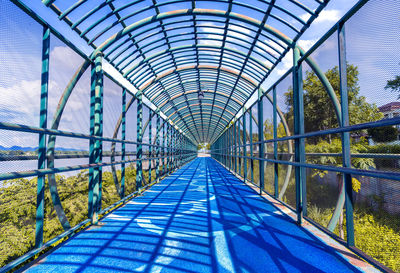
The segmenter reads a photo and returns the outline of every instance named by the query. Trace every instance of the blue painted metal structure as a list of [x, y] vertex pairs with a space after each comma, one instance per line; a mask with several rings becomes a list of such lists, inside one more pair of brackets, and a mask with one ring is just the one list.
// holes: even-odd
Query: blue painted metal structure
[[[51, 271], [64, 272], [117, 272], [134, 271], [155, 272], [160, 271], [203, 272], [240, 272], [244, 270], [251, 272], [356, 272], [367, 269], [371, 272], [379, 272], [371, 267], [367, 268], [352, 265], [341, 252], [321, 243], [320, 239], [298, 225], [277, 207], [269, 203], [213, 159], [209, 158], [197, 158], [163, 180], [142, 195], [128, 202], [102, 219], [102, 227], [89, 227], [58, 247], [37, 263], [28, 268], [25, 272], [47, 272]], [[313, 253], [313, 255], [304, 255], [304, 253]], [[290, 248], [281, 247], [289, 244]]]
[[[351, 158], [364, 156], [350, 154], [350, 133], [357, 130], [400, 124], [400, 118], [396, 118], [349, 126], [347, 97], [345, 24], [368, 0], [361, 0], [306, 53], [296, 43], [329, 1], [311, 0], [308, 5], [292, 0], [287, 1], [291, 9], [277, 1], [254, 1], [255, 5], [235, 0], [218, 0], [213, 2], [226, 6], [226, 10], [198, 8], [202, 1], [127, 1], [122, 4], [117, 1], [104, 1], [93, 7], [84, 0], [66, 4], [53, 0], [42, 0], [43, 4], [76, 33], [94, 50], [88, 56], [47, 21], [36, 14], [20, 0], [10, 0], [44, 26], [43, 43], [40, 123], [38, 127], [0, 122], [0, 130], [24, 132], [39, 135], [38, 169], [34, 170], [0, 174], [0, 181], [37, 175], [37, 198], [35, 248], [0, 270], [6, 271], [17, 266], [90, 222], [96, 226], [100, 216], [112, 208], [102, 209], [102, 167], [111, 166], [116, 189], [121, 199], [111, 207], [124, 203], [154, 182], [159, 182], [162, 176], [172, 174], [171, 179], [185, 170], [176, 170], [196, 157], [196, 145], [203, 142], [212, 143], [212, 157], [245, 180], [257, 185], [261, 195], [265, 192], [265, 166], [271, 162], [274, 166], [274, 196], [281, 200], [288, 186], [290, 174], [286, 176], [284, 186], [278, 188], [279, 166], [287, 166], [289, 174], [295, 168], [297, 222], [301, 225], [307, 214], [305, 168], [340, 172], [344, 178], [343, 189], [338, 197], [337, 206], [327, 229], [333, 232], [344, 205], [346, 214], [347, 246], [354, 247], [352, 175], [359, 175], [400, 180], [397, 173], [352, 168]], [[51, 32], [86, 59], [63, 92], [51, 129], [47, 129], [47, 90], [49, 70], [49, 39]], [[302, 67], [305, 63], [309, 65], [319, 78], [332, 101], [341, 128], [308, 133], [304, 131]], [[89, 168], [88, 219], [72, 228], [60, 201], [54, 174]], [[86, 134], [57, 130], [63, 111], [76, 84], [91, 64], [90, 131]], [[310, 164], [306, 162], [305, 141], [308, 137], [341, 134], [343, 167]], [[340, 102], [328, 80], [310, 55], [337, 30], [338, 32], [340, 83]], [[109, 77], [121, 87], [122, 111], [113, 137], [103, 137], [103, 98], [103, 77]], [[66, 158], [89, 158], [89, 164], [55, 168], [54, 161], [66, 155], [55, 154], [55, 140], [57, 136], [89, 140], [89, 153], [70, 156]], [[44, 198], [44, 182], [47, 174], [51, 199], [65, 233], [43, 244]], [[293, 76], [294, 131], [292, 136], [284, 115], [277, 105], [276, 86], [289, 75]], [[267, 90], [260, 87], [291, 48], [295, 66]], [[125, 166], [129, 163], [136, 163], [136, 192], [126, 195]], [[264, 139], [263, 111], [267, 107], [273, 108], [273, 139]], [[138, 92], [133, 93], [121, 82], [103, 70], [106, 61]], [[132, 103], [136, 103], [137, 124], [127, 124], [126, 115]], [[214, 161], [196, 161], [185, 167], [201, 164], [214, 167], [208, 172], [223, 172]], [[288, 143], [287, 160], [279, 159], [278, 150], [279, 143]], [[126, 138], [126, 126], [136, 126], [136, 140]], [[258, 100], [246, 110], [243, 106], [253, 94], [258, 94]], [[287, 136], [278, 137], [278, 116], [284, 127]], [[266, 146], [273, 143], [273, 160], [268, 156]], [[135, 152], [129, 155], [125, 145], [135, 145]], [[143, 107], [149, 110], [148, 121], [143, 120]], [[111, 152], [103, 150], [103, 143], [111, 143]], [[148, 125], [148, 143], [142, 140]], [[121, 143], [121, 153], [116, 152], [114, 146]], [[175, 10], [174, 5], [186, 5], [184, 9]], [[121, 166], [121, 177], [117, 175], [116, 166]], [[133, 98], [127, 104], [127, 92]], [[269, 26], [270, 21], [282, 28]], [[378, 266], [371, 258], [359, 253]], [[243, 9], [243, 15], [233, 11]], [[122, 156], [120, 161], [115, 160], [115, 156]], [[310, 16], [304, 21], [304, 13]], [[157, 124], [151, 122], [154, 115]], [[121, 138], [117, 137], [121, 126]], [[149, 108], [144, 101], [152, 103]], [[389, 155], [374, 155], [379, 158]], [[148, 182], [144, 180], [147, 171]], [[205, 97], [199, 98], [200, 91]], [[102, 160], [110, 156], [110, 161]], [[48, 142], [46, 153], [46, 137]]]

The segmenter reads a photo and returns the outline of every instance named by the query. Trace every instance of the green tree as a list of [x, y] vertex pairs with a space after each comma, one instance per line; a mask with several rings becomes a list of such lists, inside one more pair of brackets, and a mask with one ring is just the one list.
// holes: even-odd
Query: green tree
[[[392, 92], [399, 92], [400, 94], [400, 75], [398, 75], [392, 80], [388, 80], [387, 82], [387, 86], [386, 84], [385, 89], [391, 89]], [[400, 99], [400, 95], [399, 93], [398, 99]]]
[[[304, 120], [306, 132], [317, 131], [339, 127], [338, 120], [335, 111], [334, 105], [321, 82], [313, 71], [307, 71], [305, 79], [303, 83], [304, 101]], [[360, 90], [358, 76], [359, 74], [357, 66], [347, 64], [347, 84], [349, 104], [349, 118], [350, 124], [356, 124], [375, 121], [383, 118], [383, 115], [375, 104], [371, 104], [367, 102], [365, 97], [359, 94]], [[327, 70], [325, 74], [333, 88], [338, 99], [340, 102], [340, 84], [339, 71], [337, 65], [334, 68]], [[289, 110], [286, 115], [289, 124], [293, 124], [293, 108], [292, 87], [285, 94], [285, 100]], [[314, 143], [316, 143], [322, 138], [314, 138]]]
[[398, 132], [397, 128], [396, 128], [392, 126], [384, 126], [386, 127], [372, 128], [368, 129], [368, 135], [370, 135], [375, 142], [388, 142], [392, 141], [397, 140], [397, 136]]
[[[307, 71], [303, 86], [304, 110], [304, 123], [306, 132], [319, 131], [339, 127], [338, 119], [335, 111], [334, 104], [328, 94], [318, 77], [313, 71]], [[349, 120], [350, 124], [356, 124], [375, 121], [383, 118], [383, 115], [375, 104], [371, 104], [367, 102], [365, 97], [360, 95], [360, 88], [358, 82], [358, 76], [359, 74], [357, 66], [347, 64], [347, 82], [349, 113]], [[307, 140], [306, 153], [341, 153], [341, 140], [337, 137], [329, 136], [315, 137]], [[344, 238], [343, 221], [343, 209], [344, 201], [339, 199], [328, 228], [335, 227], [339, 218], [339, 225], [340, 237]], [[340, 80], [338, 66], [336, 66], [326, 71], [325, 75], [332, 86], [339, 102], [340, 100]], [[318, 156], [308, 160], [312, 164], [327, 164], [331, 165], [342, 166], [341, 157], [325, 156]], [[355, 158], [351, 160], [353, 166], [360, 169], [367, 169], [375, 167], [374, 160], [367, 158]], [[288, 107], [288, 111], [285, 115], [289, 121], [288, 124], [293, 124], [293, 106], [292, 87], [285, 94], [285, 101]], [[351, 153], [358, 153], [366, 147], [367, 143], [363, 139], [358, 143], [352, 143], [351, 148]], [[344, 191], [343, 180], [341, 173], [337, 173], [339, 191], [342, 195]], [[353, 190], [357, 191], [361, 186], [358, 180], [353, 179]], [[315, 173], [323, 177], [327, 172], [317, 170]]]
[[[266, 119], [264, 122], [264, 139], [266, 140], [273, 139], [273, 123], [270, 119]], [[277, 134], [278, 138], [280, 138], [286, 136], [286, 133], [282, 122], [280, 122], [277, 127]]]

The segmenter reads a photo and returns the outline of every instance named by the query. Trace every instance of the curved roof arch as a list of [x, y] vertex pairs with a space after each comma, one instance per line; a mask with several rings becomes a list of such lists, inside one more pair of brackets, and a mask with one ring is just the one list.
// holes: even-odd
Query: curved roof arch
[[[259, 90], [261, 85], [275, 67], [327, 4], [330, 0], [289, 0], [285, 1], [267, 0], [213, 0], [213, 9], [206, 8], [212, 2], [200, 0], [105, 0], [101, 2], [90, 0], [63, 1], [59, 0], [42, 0], [44, 4], [56, 13], [59, 19], [65, 21], [85, 42], [93, 47], [92, 57], [101, 52], [106, 60], [113, 66], [194, 142], [210, 142], [225, 129], [250, 97]], [[198, 95], [203, 94], [204, 98]]]

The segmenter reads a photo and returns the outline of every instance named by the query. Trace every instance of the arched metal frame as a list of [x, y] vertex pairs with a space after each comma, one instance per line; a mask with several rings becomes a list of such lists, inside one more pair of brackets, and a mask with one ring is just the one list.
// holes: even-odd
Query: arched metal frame
[[[221, 0], [213, 1], [217, 9], [204, 9], [208, 2], [175, 0], [165, 2], [157, 1], [110, 1], [94, 6], [88, 0], [66, 3], [61, 1], [43, 0], [44, 4], [50, 8], [88, 43], [97, 51], [101, 51], [107, 60], [174, 122], [180, 121], [177, 125], [194, 143], [214, 141], [239, 111], [251, 95], [257, 91], [270, 72], [274, 68], [326, 5], [328, 1], [307, 1], [307, 6], [298, 1], [290, 0], [285, 3], [261, 0], [244, 1], [230, 0]], [[196, 91], [206, 91], [204, 99], [199, 101]], [[221, 126], [209, 126], [212, 124], [221, 124]]]
[[[327, 228], [333, 230], [346, 198], [347, 244], [354, 246], [354, 238], [352, 218], [351, 175], [364, 175], [399, 180], [396, 174], [351, 169], [349, 135], [351, 131], [388, 125], [399, 124], [399, 118], [357, 126], [349, 126], [346, 99], [339, 102], [329, 82], [309, 55], [334, 31], [338, 31], [340, 82], [341, 98], [347, 97], [345, 65], [345, 50], [344, 23], [368, 1], [362, 0], [306, 53], [297, 46], [296, 41], [329, 1], [315, 0], [307, 1], [308, 7], [295, 0], [282, 1], [252, 0], [244, 2], [233, 0], [213, 0], [216, 9], [204, 9], [209, 1], [170, 0], [165, 2], [151, 1], [128, 1], [110, 0], [94, 5], [95, 1], [85, 0], [72, 2], [57, 0], [42, 0], [52, 10], [93, 48], [93, 53], [78, 70], [61, 98], [51, 129], [46, 129], [49, 49], [49, 38], [51, 26], [35, 15], [29, 14], [44, 26], [43, 40], [40, 127], [24, 126], [16, 124], [0, 123], [1, 129], [26, 132], [39, 134], [38, 170], [1, 174], [0, 180], [37, 175], [38, 181], [36, 232], [36, 248], [6, 267], [12, 268], [88, 222], [87, 220], [71, 229], [67, 221], [58, 196], [54, 173], [91, 168], [90, 183], [96, 186], [89, 191], [89, 209], [98, 214], [101, 194], [98, 183], [101, 179], [101, 167], [120, 164], [123, 170], [126, 162], [139, 162], [137, 181], [139, 188], [143, 182], [141, 162], [146, 160], [150, 161], [150, 171], [155, 167], [157, 180], [164, 173], [169, 172], [195, 156], [195, 144], [201, 142], [212, 142], [212, 156], [234, 171], [238, 171], [237, 159], [246, 159], [260, 163], [259, 176], [263, 178], [265, 161], [275, 164], [284, 164], [295, 169], [296, 197], [296, 209], [299, 224], [306, 209], [304, 169], [309, 168], [336, 171], [344, 174], [344, 181], [333, 216]], [[138, 91], [134, 100], [138, 101], [137, 121], [138, 141], [125, 140], [125, 136], [126, 91], [122, 89], [123, 109], [112, 139], [102, 136], [102, 100], [103, 78], [102, 63], [105, 59], [122, 74]], [[305, 61], [315, 72], [331, 99], [341, 128], [305, 134], [302, 117], [301, 65]], [[284, 123], [287, 136], [279, 139], [276, 134], [276, 116], [284, 117], [276, 104], [276, 83], [266, 92], [260, 87], [289, 49], [293, 49], [294, 55], [293, 77], [295, 129], [291, 136]], [[94, 122], [88, 135], [57, 130], [63, 110], [74, 85], [84, 71], [91, 63], [92, 67], [92, 90], [93, 108], [91, 112]], [[343, 168], [312, 165], [305, 162], [304, 138], [322, 134], [341, 133], [343, 145]], [[56, 136], [65, 136], [91, 140], [90, 165], [82, 165], [54, 168], [54, 159], [60, 157], [54, 153]], [[43, 245], [44, 176], [48, 175], [52, 200], [60, 221], [67, 232]], [[263, 140], [262, 121], [263, 97], [272, 103], [274, 117], [274, 140]], [[275, 155], [278, 141], [288, 142], [290, 147], [294, 146], [294, 160], [279, 161]], [[244, 131], [241, 144], [238, 135], [241, 126], [245, 128], [246, 119], [239, 120], [235, 117], [241, 110], [252, 117], [249, 135]], [[156, 111], [149, 109], [149, 120], [142, 120], [143, 97], [147, 98], [157, 107]], [[110, 164], [102, 162], [102, 157], [107, 156], [100, 146], [104, 140], [112, 143]], [[125, 144], [134, 144], [137, 148], [135, 160], [125, 160]], [[115, 186], [121, 198], [120, 202], [124, 202], [124, 177], [119, 181], [113, 168]], [[242, 107], [254, 92], [260, 93], [258, 100], [248, 111]], [[274, 143], [274, 159], [267, 158], [264, 152], [264, 144]], [[240, 156], [236, 150], [250, 145], [251, 156]], [[287, 182], [278, 191], [276, 182], [275, 196], [282, 199]], [[149, 126], [149, 143], [143, 143], [142, 136], [145, 128]], [[123, 144], [121, 154], [115, 151], [116, 142]], [[259, 132], [259, 141], [253, 142], [252, 131]], [[253, 154], [252, 147], [259, 147], [259, 156]], [[122, 139], [115, 138], [121, 126]], [[45, 135], [49, 136], [46, 156]], [[169, 119], [161, 122], [161, 112]], [[249, 177], [244, 163], [244, 179]], [[156, 128], [156, 136], [152, 136], [152, 125]], [[123, 160], [116, 162], [114, 157], [120, 155]], [[142, 145], [149, 147], [143, 151], [147, 156], [143, 157]], [[258, 112], [257, 119], [252, 113], [256, 108]], [[252, 166], [250, 176], [254, 182]], [[260, 180], [260, 193], [264, 186]], [[204, 98], [200, 99], [198, 93], [203, 93]], [[68, 45], [79, 51], [72, 43]], [[45, 158], [49, 164], [45, 169]], [[26, 12], [31, 12], [20, 4]], [[309, 16], [304, 22], [304, 14]]]

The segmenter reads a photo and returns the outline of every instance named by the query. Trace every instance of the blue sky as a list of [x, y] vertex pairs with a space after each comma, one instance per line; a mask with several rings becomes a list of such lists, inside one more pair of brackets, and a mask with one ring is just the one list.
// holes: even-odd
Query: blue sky
[[[7, 0], [0, 0], [1, 5], [0, 20], [1, 25], [0, 32], [0, 95], [0, 120], [11, 122], [38, 126], [41, 59], [41, 27], [35, 22]], [[348, 62], [358, 66], [360, 74], [359, 79], [362, 95], [366, 96], [368, 102], [375, 103], [379, 106], [397, 100], [397, 95], [383, 89], [387, 81], [400, 73], [400, 52], [398, 48], [400, 41], [400, 25], [396, 19], [400, 13], [400, 6], [395, 0], [371, 1], [346, 25]], [[74, 72], [83, 61], [80, 56], [56, 39], [52, 39], [50, 56], [51, 62], [49, 112], [49, 125], [60, 95]], [[88, 109], [89, 75], [86, 73], [74, 92], [61, 122], [60, 129], [88, 133]], [[332, 0], [314, 23], [306, 32], [298, 43], [307, 50], [341, 17], [355, 4], [356, 0]], [[106, 81], [105, 86], [106, 101], [105, 110], [108, 118], [105, 122], [105, 134], [110, 136], [121, 108], [120, 88], [110, 81]], [[62, 22], [56, 20], [54, 14], [43, 6], [39, 0], [25, 0], [37, 13], [46, 18], [62, 33], [75, 43], [84, 53], [89, 54], [91, 50], [83, 41]], [[326, 42], [312, 55], [324, 71], [337, 64], [336, 36]], [[7, 146], [17, 145], [24, 146], [37, 146], [37, 138], [29, 134], [4, 132], [0, 133], [0, 145]], [[292, 63], [292, 57], [289, 53], [262, 86], [266, 89], [290, 68]], [[76, 146], [78, 142], [65, 139], [64, 145]], [[247, 14], [247, 10], [238, 8], [235, 12]], [[178, 5], [169, 9], [180, 9], [186, 6]], [[215, 5], [215, 9], [224, 9], [223, 5]], [[61, 5], [69, 1], [55, 1]], [[135, 132], [131, 132], [133, 139]], [[303, 19], [307, 19], [305, 14]]]

